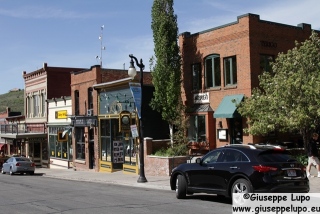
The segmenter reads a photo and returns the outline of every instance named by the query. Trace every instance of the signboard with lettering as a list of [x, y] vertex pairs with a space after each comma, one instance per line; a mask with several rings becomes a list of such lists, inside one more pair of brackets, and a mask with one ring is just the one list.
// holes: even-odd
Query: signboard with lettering
[[85, 127], [92, 126], [92, 125], [96, 127], [97, 123], [97, 121], [96, 117], [77, 117], [75, 118], [71, 118], [73, 126], [76, 127]]
[[193, 95], [194, 97], [193, 96], [194, 100], [194, 103], [197, 104], [209, 103], [209, 92], [205, 92], [207, 93], [198, 93]]
[[55, 111], [55, 119], [67, 119], [68, 118], [67, 114], [67, 110], [61, 110], [59, 111]]

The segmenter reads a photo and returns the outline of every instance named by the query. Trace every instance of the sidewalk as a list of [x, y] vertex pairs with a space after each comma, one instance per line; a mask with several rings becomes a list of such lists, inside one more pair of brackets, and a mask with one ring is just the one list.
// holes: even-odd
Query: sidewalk
[[40, 168], [36, 168], [35, 174], [43, 174], [44, 177], [48, 177], [53, 178], [70, 180], [91, 182], [113, 184], [129, 186], [146, 188], [166, 190], [170, 190], [171, 191], [169, 182], [170, 178], [169, 176], [145, 176], [148, 182], [144, 183], [138, 183], [137, 181], [140, 175], [132, 174], [126, 174], [122, 171], [110, 173], [106, 172], [82, 171], [75, 171], [72, 169], [54, 169]]
[[[37, 168], [35, 172], [37, 174], [43, 174], [44, 177], [47, 177], [61, 179], [81, 181], [101, 183], [122, 185], [129, 186], [155, 189], [166, 190], [171, 191], [169, 182], [170, 178], [169, 176], [151, 176], [145, 175], [148, 182], [144, 183], [139, 183], [137, 182], [139, 175], [126, 174], [121, 171], [112, 173], [103, 172], [83, 171], [75, 171], [71, 169], [55, 169]], [[311, 173], [312, 177], [309, 179], [310, 183], [310, 193], [320, 193], [320, 178], [316, 177], [317, 173], [315, 168], [312, 166]]]

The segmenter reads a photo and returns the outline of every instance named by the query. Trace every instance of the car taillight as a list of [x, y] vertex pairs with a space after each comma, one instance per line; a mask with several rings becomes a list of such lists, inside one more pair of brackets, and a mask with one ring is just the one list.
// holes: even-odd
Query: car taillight
[[35, 163], [31, 163], [31, 167], [34, 167], [35, 165]]
[[253, 168], [255, 171], [262, 172], [276, 171], [278, 169], [275, 167], [265, 166], [259, 165], [257, 166], [253, 166]]
[[16, 163], [16, 166], [20, 166], [20, 163]]

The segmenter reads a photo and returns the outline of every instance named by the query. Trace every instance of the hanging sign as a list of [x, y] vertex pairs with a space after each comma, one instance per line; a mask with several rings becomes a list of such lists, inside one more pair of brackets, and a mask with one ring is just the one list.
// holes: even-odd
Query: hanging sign
[[132, 137], [134, 138], [139, 137], [139, 134], [137, 129], [137, 125], [133, 124], [135, 125], [132, 125], [130, 126], [131, 130]]

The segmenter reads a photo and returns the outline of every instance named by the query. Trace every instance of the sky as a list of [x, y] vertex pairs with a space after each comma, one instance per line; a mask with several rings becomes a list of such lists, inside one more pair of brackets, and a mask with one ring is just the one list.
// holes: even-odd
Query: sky
[[[132, 54], [145, 64], [145, 71], [149, 70], [149, 60], [154, 54], [153, 34], [151, 27], [151, 12], [153, 0], [34, 0], [30, 1], [22, 0], [0, 0], [0, 95], [5, 93], [14, 88], [24, 89], [24, 81], [22, 77], [23, 70], [28, 73], [42, 68], [44, 62], [53, 67], [74, 67], [87, 69], [102, 62], [102, 68], [123, 69], [128, 69], [130, 60], [129, 54]], [[248, 0], [174, 0], [174, 11], [177, 16], [179, 34], [185, 32], [195, 33], [237, 21], [237, 17], [249, 13], [260, 15], [259, 19], [296, 26], [300, 23], [306, 23], [311, 24], [312, 29], [320, 30], [319, 16], [320, 12], [320, 0], [270, 0], [266, 1]]]

